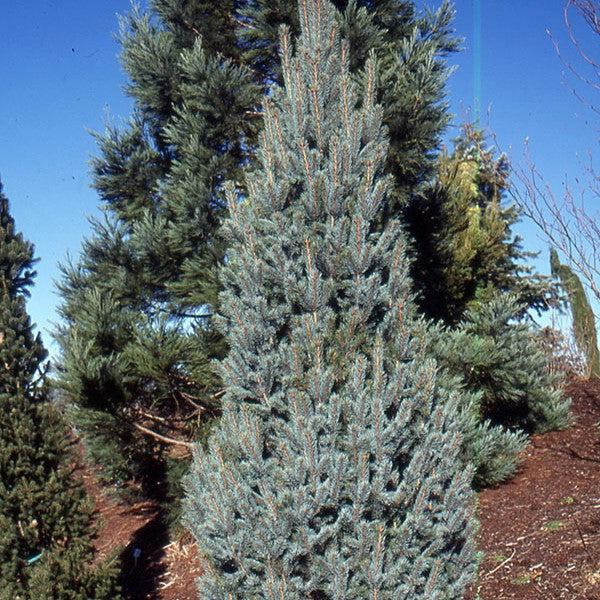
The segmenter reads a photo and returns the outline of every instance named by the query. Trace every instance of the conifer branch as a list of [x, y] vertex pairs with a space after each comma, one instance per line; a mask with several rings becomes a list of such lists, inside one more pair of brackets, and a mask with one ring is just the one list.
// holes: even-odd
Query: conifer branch
[[175, 445], [185, 447], [191, 450], [195, 447], [194, 443], [189, 442], [168, 437], [158, 433], [144, 426], [137, 423], [133, 423], [133, 425], [136, 429], [149, 436], [157, 440], [170, 445]]

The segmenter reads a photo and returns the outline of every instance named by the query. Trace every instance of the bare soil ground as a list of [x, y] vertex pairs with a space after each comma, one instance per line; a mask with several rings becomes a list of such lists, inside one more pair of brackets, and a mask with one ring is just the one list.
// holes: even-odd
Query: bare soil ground
[[[479, 496], [480, 527], [479, 544], [484, 555], [479, 578], [468, 600], [600, 600], [600, 381], [571, 383], [568, 390], [573, 400], [574, 424], [568, 430], [533, 437], [519, 473], [513, 480], [496, 488], [483, 491]], [[197, 600], [195, 581], [201, 572], [195, 546], [189, 537], [171, 541], [157, 505], [151, 502], [142, 502], [129, 506], [120, 504], [103, 492], [89, 468], [84, 474], [86, 485], [96, 505], [99, 529], [96, 547], [99, 559], [119, 549], [125, 600]], [[142, 552], [137, 560], [133, 557], [136, 548]]]

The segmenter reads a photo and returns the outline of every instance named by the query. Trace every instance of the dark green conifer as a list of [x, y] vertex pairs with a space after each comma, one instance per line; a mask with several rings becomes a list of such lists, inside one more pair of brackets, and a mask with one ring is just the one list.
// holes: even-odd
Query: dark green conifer
[[221, 186], [226, 178], [238, 178], [252, 150], [259, 120], [254, 114], [260, 91], [250, 71], [239, 64], [232, 2], [218, 3], [182, 0], [155, 0], [148, 15], [136, 11], [121, 23], [122, 61], [131, 81], [128, 90], [136, 105], [130, 122], [121, 128], [110, 127], [98, 139], [100, 155], [92, 161], [94, 185], [103, 201], [106, 219], [93, 222], [93, 231], [76, 263], [65, 265], [61, 284], [63, 323], [57, 334], [63, 352], [61, 385], [78, 408], [77, 420], [87, 433], [88, 445], [110, 479], [143, 478], [143, 466], [159, 438], [146, 436], [140, 426], [180, 445], [191, 439], [199, 421], [216, 410], [219, 384], [209, 360], [223, 355], [225, 346], [210, 324], [218, 289], [214, 272], [224, 253], [216, 232], [225, 209]]
[[46, 355], [39, 336], [34, 336], [25, 305], [35, 275], [33, 248], [16, 230], [7, 199], [0, 186], [0, 405], [2, 412], [0, 423], [0, 600], [87, 600], [114, 599], [117, 594], [114, 569], [107, 564], [92, 568], [91, 514], [82, 485], [73, 478], [73, 461], [65, 424], [51, 406], [44, 402], [46, 391], [41, 365]]
[[600, 354], [598, 349], [596, 323], [595, 315], [587, 297], [584, 286], [575, 272], [567, 265], [561, 263], [558, 254], [555, 249], [551, 247], [550, 254], [551, 273], [558, 278], [567, 296], [572, 316], [572, 325], [575, 342], [580, 353], [585, 357], [587, 377], [600, 377]]
[[369, 598], [403, 600], [461, 599], [474, 571], [471, 473], [458, 459], [460, 440], [456, 401], [438, 388], [435, 362], [426, 358], [423, 338], [417, 334], [404, 241], [398, 221], [390, 221], [381, 233], [379, 221], [391, 183], [384, 173], [388, 145], [380, 105], [375, 103], [373, 61], [361, 72], [362, 102], [350, 73], [348, 44], [340, 43], [334, 7], [324, 0], [300, 0], [301, 34], [293, 53], [288, 29], [281, 35], [283, 88], [264, 104], [265, 128], [258, 151], [259, 168], [249, 176], [243, 197], [231, 190], [225, 232], [230, 243], [223, 272], [222, 326], [231, 350], [221, 366], [226, 391], [222, 417], [205, 450], [199, 450], [188, 484], [187, 521], [206, 560], [207, 572], [200, 580], [200, 598], [223, 599], [278, 598], [323, 600]]

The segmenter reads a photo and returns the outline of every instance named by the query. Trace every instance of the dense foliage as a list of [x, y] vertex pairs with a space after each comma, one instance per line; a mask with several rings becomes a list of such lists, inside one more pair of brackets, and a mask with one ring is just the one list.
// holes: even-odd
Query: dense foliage
[[[238, 177], [255, 139], [257, 118], [251, 114], [258, 101], [258, 89], [249, 70], [239, 65], [239, 56], [229, 18], [232, 4], [160, 0], [151, 3], [157, 19], [136, 11], [121, 23], [122, 62], [130, 78], [129, 92], [136, 104], [130, 123], [120, 129], [111, 126], [98, 139], [100, 154], [92, 163], [95, 187], [103, 201], [106, 219], [93, 223], [93, 235], [85, 242], [79, 261], [65, 266], [61, 284], [63, 324], [57, 334], [63, 352], [61, 385], [77, 408], [77, 422], [87, 435], [89, 449], [109, 480], [147, 479], [147, 464], [153, 461], [152, 472], [168, 463], [162, 444], [166, 439], [181, 449], [202, 423], [216, 411], [219, 384], [209, 360], [223, 355], [224, 345], [209, 325], [218, 287], [213, 272], [223, 256], [223, 247], [215, 233], [225, 205], [219, 191], [225, 178]], [[150, 493], [155, 486], [152, 481], [147, 487]]]
[[[444, 0], [437, 11], [418, 11], [413, 0], [222, 0], [150, 0], [146, 11], [137, 6], [122, 20], [119, 38], [133, 110], [128, 120], [97, 135], [98, 155], [92, 161], [93, 186], [100, 197], [103, 217], [95, 221], [78, 257], [62, 266], [58, 374], [59, 394], [104, 482], [158, 499], [176, 519], [185, 493], [185, 517], [207, 568], [199, 583], [201, 598], [236, 600], [262, 598], [460, 600], [475, 573], [473, 490], [511, 477], [530, 435], [567, 426], [570, 410], [547, 354], [555, 339], [543, 339], [527, 317], [558, 302], [557, 285], [528, 266], [532, 256], [513, 232], [520, 212], [504, 199], [510, 188], [508, 160], [488, 146], [483, 131], [466, 124], [450, 152], [439, 143], [450, 118], [445, 93], [449, 58], [459, 45], [452, 29], [453, 8]], [[43, 365], [46, 355], [26, 313], [26, 301], [34, 276], [33, 247], [17, 231], [0, 187], [0, 569], [0, 600], [107, 600], [119, 595], [112, 563], [93, 564], [91, 511], [74, 471], [67, 425], [51, 402]], [[600, 375], [595, 319], [581, 282], [553, 251], [550, 263], [571, 304], [576, 340], [591, 375]]]
[[281, 35], [283, 88], [264, 103], [265, 125], [258, 152], [260, 167], [247, 177], [246, 194], [229, 193], [229, 218], [224, 222], [229, 248], [222, 274], [221, 325], [231, 350], [220, 366], [225, 388], [223, 415], [205, 450], [199, 450], [189, 479], [186, 518], [208, 567], [200, 582], [200, 598], [388, 598], [412, 600], [461, 598], [474, 572], [471, 472], [460, 463], [460, 422], [456, 398], [438, 387], [435, 363], [425, 355], [424, 342], [415, 324], [404, 239], [398, 221], [390, 221], [380, 233], [379, 218], [392, 188], [384, 172], [388, 143], [382, 122], [383, 110], [374, 100], [375, 71], [372, 61], [360, 75], [362, 101], [349, 70], [349, 48], [340, 42], [333, 6], [322, 0], [300, 0], [301, 34], [293, 53], [288, 30]]
[[[209, 3], [198, 0], [152, 0], [147, 14], [136, 9], [121, 24], [122, 61], [129, 78], [128, 90], [135, 107], [129, 122], [97, 135], [99, 154], [92, 162], [93, 183], [101, 199], [105, 217], [93, 222], [93, 234], [84, 243], [79, 259], [63, 266], [61, 324], [56, 334], [62, 351], [59, 381], [88, 452], [103, 478], [122, 492], [139, 490], [163, 502], [177, 519], [180, 474], [185, 470], [192, 440], [204, 439], [219, 411], [223, 385], [212, 361], [227, 356], [227, 343], [213, 325], [220, 287], [218, 271], [227, 250], [218, 230], [227, 214], [223, 183], [230, 178], [243, 184], [245, 171], [255, 169], [258, 134], [264, 125], [260, 101], [282, 77], [278, 30], [283, 23], [296, 35], [300, 23], [294, 3], [251, 1]], [[448, 56], [458, 48], [452, 29], [453, 11], [447, 1], [435, 12], [418, 13], [412, 0], [334, 1], [338, 29], [348, 42], [350, 72], [358, 75], [371, 53], [379, 64], [373, 90], [390, 137], [385, 162], [389, 191], [376, 217], [379, 232], [398, 219], [408, 233], [411, 279], [419, 310], [428, 317], [456, 326], [468, 309], [489, 301], [498, 290], [516, 292], [526, 308], [543, 309], [555, 296], [547, 281], [532, 274], [524, 262], [530, 257], [510, 230], [519, 214], [502, 200], [508, 185], [506, 160], [486, 147], [481, 131], [466, 126], [452, 153], [438, 152], [440, 138], [449, 119], [445, 96]], [[486, 422], [478, 408], [482, 389], [473, 391], [466, 427], [466, 456], [477, 463], [476, 483], [496, 482], [512, 472], [523, 436]], [[365, 94], [362, 78], [356, 78], [358, 98]], [[461, 382], [449, 361], [448, 378]]]
[[464, 125], [460, 136], [454, 142], [453, 152], [443, 151], [438, 157], [435, 178], [423, 198], [409, 209], [408, 229], [414, 242], [413, 253], [413, 277], [421, 311], [430, 318], [454, 325], [461, 320], [468, 309], [489, 301], [499, 293], [511, 292], [517, 296], [525, 312], [530, 309], [542, 312], [557, 301], [557, 292], [550, 279], [534, 273], [528, 263], [535, 255], [522, 249], [522, 239], [511, 232], [519, 217], [517, 206], [506, 203], [505, 196], [509, 186], [509, 166], [506, 156], [495, 156], [494, 150], [487, 147], [483, 132], [471, 125]]
[[513, 473], [517, 464], [518, 454], [526, 441], [524, 434], [537, 433], [564, 428], [570, 421], [569, 401], [564, 398], [557, 375], [548, 371], [548, 358], [538, 338], [527, 322], [518, 319], [522, 306], [515, 295], [508, 294], [499, 296], [468, 311], [463, 322], [453, 329], [439, 327], [430, 330], [433, 353], [449, 375], [456, 377], [452, 383], [473, 394], [472, 399], [464, 405], [465, 413], [472, 426], [466, 428], [465, 455], [476, 467], [476, 484], [481, 485], [496, 483], [505, 479]]
[[66, 425], [44, 400], [46, 390], [40, 366], [46, 355], [39, 337], [34, 335], [25, 304], [34, 276], [33, 247], [16, 230], [7, 199], [0, 186], [0, 404], [2, 415], [0, 422], [0, 599], [5, 600], [88, 600], [113, 599], [117, 593], [113, 569], [109, 564], [91, 567], [91, 515], [82, 485], [74, 480]]

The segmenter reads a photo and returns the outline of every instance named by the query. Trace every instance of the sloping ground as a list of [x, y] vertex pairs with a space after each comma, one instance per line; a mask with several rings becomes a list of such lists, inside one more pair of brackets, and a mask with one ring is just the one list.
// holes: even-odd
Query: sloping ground
[[574, 425], [566, 430], [533, 437], [520, 472], [513, 480], [497, 488], [486, 490], [480, 494], [480, 547], [485, 553], [478, 584], [474, 587], [481, 600], [585, 600], [600, 599], [600, 381], [582, 382], [575, 382], [567, 389], [573, 400]]
[[[520, 473], [510, 482], [479, 494], [481, 519], [480, 546], [485, 555], [477, 582], [469, 599], [494, 600], [600, 600], [600, 382], [575, 382], [567, 390], [573, 399], [574, 425], [567, 430], [534, 437], [525, 455]], [[197, 600], [195, 580], [201, 572], [194, 546], [190, 539], [171, 541], [156, 505], [148, 501], [129, 506], [120, 505], [103, 493], [90, 471], [83, 476], [88, 490], [95, 502], [98, 513], [99, 534], [96, 544], [99, 558], [119, 550], [123, 568], [124, 598], [131, 600]], [[137, 560], [133, 557], [136, 547], [141, 553]]]

